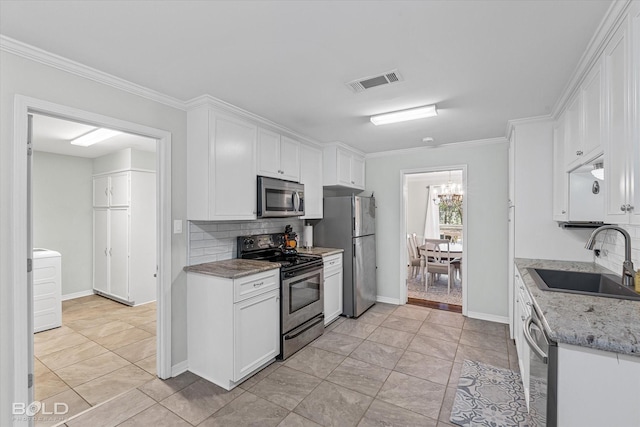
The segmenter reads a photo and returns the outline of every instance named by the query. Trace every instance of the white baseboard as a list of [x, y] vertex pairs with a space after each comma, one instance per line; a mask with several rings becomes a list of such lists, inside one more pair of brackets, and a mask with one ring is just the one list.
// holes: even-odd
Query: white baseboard
[[92, 289], [88, 290], [69, 294], [63, 295], [61, 296], [61, 300], [64, 301], [78, 298], [93, 295], [94, 293]]
[[188, 369], [188, 362], [189, 361], [185, 360], [171, 367], [171, 377], [175, 377], [187, 371]]
[[499, 323], [505, 324], [509, 324], [509, 320], [507, 316], [500, 316], [489, 314], [477, 312], [467, 311], [467, 317], [475, 319], [484, 320]]
[[377, 296], [376, 298], [376, 302], [386, 303], [396, 305], [401, 305], [400, 302], [400, 300], [396, 298], [392, 298], [380, 296]]

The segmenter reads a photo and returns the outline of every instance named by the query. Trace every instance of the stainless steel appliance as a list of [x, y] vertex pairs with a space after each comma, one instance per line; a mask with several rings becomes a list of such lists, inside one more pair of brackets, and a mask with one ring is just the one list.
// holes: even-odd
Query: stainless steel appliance
[[314, 245], [320, 246], [344, 249], [343, 315], [350, 317], [358, 317], [375, 303], [377, 294], [376, 277], [375, 205], [374, 197], [349, 196], [329, 197], [324, 199], [324, 211], [323, 218], [314, 228]]
[[535, 307], [532, 307], [531, 314], [525, 322], [524, 331], [524, 337], [530, 349], [529, 384], [529, 412], [532, 426], [540, 426], [557, 427], [557, 368], [558, 352], [557, 343], [549, 339], [544, 331], [540, 317], [537, 313]]
[[281, 350], [279, 358], [286, 359], [319, 336], [324, 333], [324, 289], [323, 264], [322, 257], [298, 254], [296, 250], [286, 247], [285, 233], [261, 234], [237, 237], [237, 252], [239, 258], [262, 260], [281, 263]]
[[257, 205], [257, 216], [262, 218], [273, 217], [291, 217], [304, 215], [304, 184], [259, 176], [257, 180], [258, 185], [257, 192], [258, 196]]

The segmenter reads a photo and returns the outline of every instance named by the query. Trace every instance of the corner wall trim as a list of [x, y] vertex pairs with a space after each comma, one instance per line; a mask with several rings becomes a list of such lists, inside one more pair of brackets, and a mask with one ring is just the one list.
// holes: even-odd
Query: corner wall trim
[[93, 290], [85, 290], [87, 291], [83, 291], [62, 295], [60, 300], [65, 301], [82, 297], [89, 296], [94, 294]]
[[479, 312], [467, 311], [467, 317], [471, 318], [499, 323], [505, 324], [509, 324], [509, 320], [507, 316], [501, 316]]
[[175, 377], [187, 371], [188, 369], [188, 360], [185, 360], [181, 362], [176, 364], [171, 367], [171, 377]]
[[385, 303], [396, 305], [401, 305], [400, 300], [397, 298], [392, 298], [380, 296], [377, 296], [376, 298], [376, 302]]

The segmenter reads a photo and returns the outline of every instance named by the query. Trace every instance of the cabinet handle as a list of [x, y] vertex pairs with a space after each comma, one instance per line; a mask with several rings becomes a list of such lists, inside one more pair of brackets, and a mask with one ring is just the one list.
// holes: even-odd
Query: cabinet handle
[[521, 320], [524, 321], [525, 321], [526, 317], [525, 319], [525, 316], [521, 316]]
[[355, 182], [353, 181], [351, 181], [351, 184], [355, 184]]
[[562, 214], [566, 214], [566, 210], [562, 210], [561, 212]]
[[253, 286], [254, 288], [262, 286], [264, 283], [265, 282], [260, 282], [258, 283], [254, 283]]
[[626, 205], [621, 205], [620, 210], [624, 212], [625, 212], [627, 208]]
[[583, 155], [583, 151], [579, 150], [577, 152], [576, 150], [576, 155], [581, 156]]
[[108, 188], [105, 188], [105, 195], [108, 196]]
[[520, 286], [519, 288], [524, 291], [524, 286]]
[[532, 303], [530, 302], [526, 302], [527, 307], [528, 306], [532, 306]]
[[631, 212], [634, 208], [632, 205], [628, 204], [626, 206], [626, 210], [627, 212]]
[[107, 255], [107, 249], [106, 247], [104, 251], [105, 255], [106, 257]]
[[109, 256], [112, 256], [112, 248], [109, 248]]

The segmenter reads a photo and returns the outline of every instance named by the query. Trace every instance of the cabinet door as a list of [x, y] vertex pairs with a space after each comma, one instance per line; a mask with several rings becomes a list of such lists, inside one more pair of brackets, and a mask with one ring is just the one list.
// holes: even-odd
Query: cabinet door
[[99, 177], [93, 177], [93, 207], [109, 207], [109, 180], [107, 176], [101, 176]]
[[325, 275], [324, 284], [324, 311], [325, 317], [324, 321], [326, 326], [328, 324], [342, 314], [343, 308], [342, 293], [343, 281], [342, 272], [339, 271], [329, 275]]
[[281, 178], [287, 180], [299, 182], [300, 178], [300, 143], [290, 138], [284, 136], [281, 138], [280, 151], [280, 170], [282, 171]]
[[275, 290], [234, 304], [234, 374], [233, 380], [238, 381], [265, 363], [274, 358], [280, 353], [280, 313], [279, 290]]
[[213, 135], [209, 174], [211, 192], [210, 197], [210, 219], [214, 220], [247, 219], [256, 219], [257, 191], [256, 165], [255, 160], [257, 129], [253, 124], [235, 118], [210, 113], [214, 116], [210, 122], [214, 128], [211, 131]]
[[130, 174], [127, 172], [110, 175], [109, 191], [110, 195], [110, 206], [119, 207], [130, 205]]
[[560, 221], [566, 221], [568, 217], [568, 193], [569, 189], [568, 174], [565, 169], [564, 154], [564, 125], [561, 120], [553, 129], [553, 182], [553, 220]]
[[565, 116], [565, 160], [567, 172], [573, 169], [579, 165], [580, 156], [584, 153], [581, 149], [580, 136], [580, 96], [576, 96], [576, 97], [567, 109]]
[[94, 209], [93, 214], [93, 289], [107, 293], [109, 292], [108, 283], [108, 252], [109, 248], [108, 239], [109, 234], [108, 223], [108, 209]]
[[301, 148], [300, 171], [300, 181], [305, 187], [304, 193], [305, 214], [301, 219], [322, 219], [323, 215], [323, 169], [322, 160], [323, 156], [321, 151], [308, 146], [302, 145]]
[[258, 175], [268, 176], [276, 178], [282, 178], [282, 171], [280, 163], [280, 144], [281, 138], [279, 134], [264, 129], [258, 128], [257, 153]]
[[339, 148], [337, 150], [337, 180], [338, 184], [347, 185], [345, 186], [352, 187], [351, 170], [351, 154]]
[[351, 163], [351, 181], [352, 185], [358, 188], [364, 189], [365, 181], [365, 160], [354, 156]]
[[129, 301], [129, 213], [128, 209], [109, 209], [109, 264], [110, 280], [109, 293], [125, 300]]
[[605, 196], [605, 221], [615, 223], [627, 223], [627, 214], [625, 209], [629, 187], [629, 182], [627, 178], [629, 171], [628, 160], [629, 152], [627, 124], [629, 82], [628, 77], [628, 39], [625, 25], [622, 25], [608, 45], [604, 53], [606, 107], [605, 130], [605, 183], [606, 187]]
[[602, 151], [601, 146], [602, 140], [601, 129], [603, 104], [601, 95], [602, 89], [601, 78], [602, 80], [602, 69], [600, 61], [593, 68], [585, 80], [581, 90], [582, 102], [582, 136], [581, 140], [582, 144], [583, 158], [587, 160], [598, 154]]
[[630, 178], [631, 182], [628, 198], [632, 209], [630, 215], [630, 223], [635, 224], [640, 224], [640, 6], [636, 5], [634, 10], [630, 18], [633, 37], [632, 74], [633, 87], [635, 88], [635, 94], [631, 108], [630, 116], [631, 120], [630, 128], [634, 131], [631, 136], [631, 142], [632, 148], [631, 152], [630, 167], [633, 172]]

